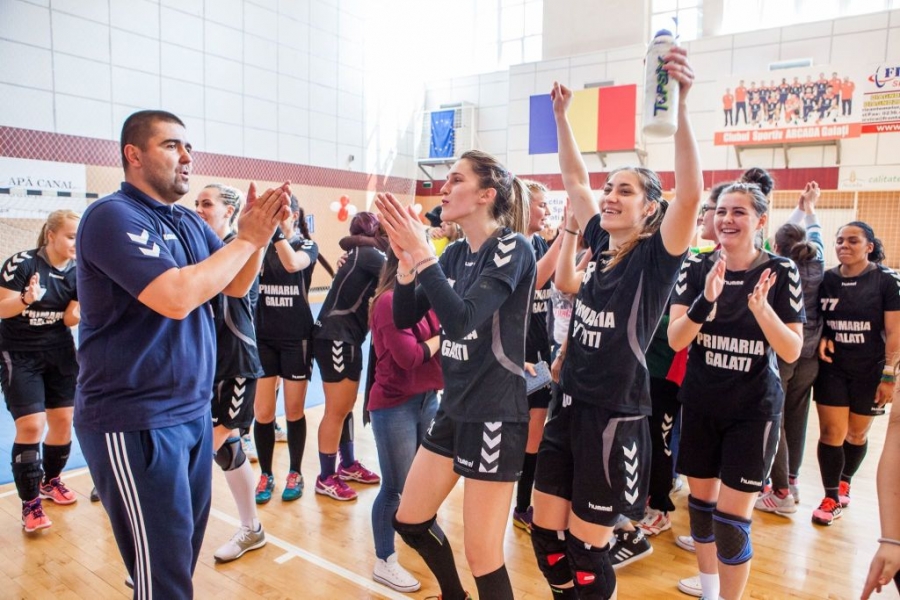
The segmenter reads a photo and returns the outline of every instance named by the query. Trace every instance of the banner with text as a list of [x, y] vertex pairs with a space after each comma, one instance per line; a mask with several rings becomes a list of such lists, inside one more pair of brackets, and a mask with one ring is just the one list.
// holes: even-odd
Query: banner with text
[[889, 62], [864, 66], [819, 66], [780, 70], [749, 76], [739, 74], [719, 81], [721, 92], [721, 125], [714, 133], [714, 144], [719, 145], [766, 145], [786, 143], [811, 143], [858, 137], [863, 134], [900, 131], [900, 67]]

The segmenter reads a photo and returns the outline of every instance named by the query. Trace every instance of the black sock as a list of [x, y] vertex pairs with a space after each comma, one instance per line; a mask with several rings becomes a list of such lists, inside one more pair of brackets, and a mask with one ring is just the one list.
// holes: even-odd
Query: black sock
[[841, 475], [841, 480], [850, 483], [852, 478], [857, 472], [867, 453], [868, 442], [867, 441], [860, 445], [856, 445], [845, 441], [843, 447], [844, 464]]
[[508, 573], [504, 564], [501, 567], [494, 571], [485, 575], [479, 576], [474, 576], [479, 598], [490, 598], [493, 600], [514, 600], [514, 597]]
[[287, 437], [288, 443], [290, 471], [300, 472], [305, 446], [307, 434], [307, 423], [304, 415], [301, 419], [294, 421], [287, 420]]
[[531, 504], [532, 492], [534, 481], [537, 453], [526, 453], [524, 458], [522, 474], [517, 485], [516, 508], [517, 512], [525, 512]]
[[43, 444], [43, 458], [44, 480], [45, 483], [55, 478], [59, 477], [67, 462], [70, 454], [71, 446], [71, 442], [63, 445], [53, 445]]
[[444, 600], [467, 600], [467, 595], [463, 588], [455, 565], [455, 561], [449, 540], [436, 522], [436, 516], [423, 523], [415, 524], [408, 524], [397, 521], [395, 513], [393, 520], [393, 525], [395, 530], [407, 544], [418, 552], [434, 575], [441, 589], [441, 595]]
[[823, 486], [825, 490], [826, 497], [832, 498], [835, 502], [839, 501], [838, 492], [840, 482], [840, 478], [844, 465], [844, 450], [842, 446], [832, 446], [819, 442], [817, 448], [817, 452]]
[[354, 420], [353, 413], [349, 412], [343, 423], [341, 436], [339, 444], [340, 456], [341, 466], [349, 468], [355, 463], [354, 436]]
[[257, 450], [260, 469], [263, 474], [273, 475], [272, 466], [275, 442], [275, 421], [267, 423], [262, 423], [257, 420], [254, 424], [254, 440]]
[[13, 443], [12, 452], [12, 473], [20, 499], [26, 503], [39, 497], [40, 487], [43, 476], [42, 462], [40, 455], [40, 444], [25, 444]]

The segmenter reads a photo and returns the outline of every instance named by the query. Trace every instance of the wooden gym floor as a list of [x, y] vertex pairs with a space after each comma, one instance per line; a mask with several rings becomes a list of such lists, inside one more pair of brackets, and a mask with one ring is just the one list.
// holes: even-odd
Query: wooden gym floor
[[[196, 598], [303, 598], [307, 599], [362, 598], [423, 598], [440, 593], [418, 556], [397, 539], [400, 561], [422, 581], [423, 589], [414, 594], [400, 594], [375, 583], [370, 577], [374, 559], [370, 520], [371, 507], [378, 487], [353, 484], [360, 496], [356, 502], [342, 503], [312, 493], [313, 479], [318, 470], [315, 432], [324, 407], [309, 409], [309, 436], [303, 468], [307, 483], [304, 497], [293, 503], [281, 503], [280, 494], [287, 468], [286, 444], [276, 444], [276, 494], [268, 505], [260, 507], [260, 517], [267, 531], [268, 545], [229, 564], [217, 565], [211, 555], [238, 527], [237, 513], [219, 468], [214, 469], [213, 503], [206, 538], [194, 579]], [[888, 418], [877, 419], [871, 435], [868, 456], [853, 484], [853, 503], [830, 529], [811, 525], [810, 514], [821, 498], [816, 456], [817, 422], [813, 408], [801, 481], [801, 505], [791, 518], [755, 513], [753, 533], [755, 556], [750, 580], [744, 598], [858, 599], [879, 534], [874, 476]], [[0, 487], [0, 599], [101, 599], [131, 597], [131, 591], [124, 586], [125, 572], [101, 504], [87, 500], [93, 483], [85, 468], [65, 473], [66, 484], [80, 495], [77, 503], [70, 506], [46, 506], [54, 526], [37, 534], [24, 535], [20, 522], [20, 503], [12, 484]], [[687, 489], [677, 493], [672, 529], [652, 539], [654, 554], [618, 571], [619, 599], [688, 598], [674, 588], [678, 579], [696, 574], [695, 557], [674, 545], [675, 535], [688, 533]], [[518, 599], [549, 599], [550, 593], [535, 564], [528, 535], [510, 525], [506, 535], [507, 564]], [[439, 520], [452, 542], [465, 587], [474, 593], [475, 584], [466, 567], [462, 543], [461, 490], [459, 484], [441, 510]], [[366, 465], [377, 470], [378, 464], [370, 430], [357, 427], [357, 454]], [[892, 587], [876, 598], [899, 598]]]

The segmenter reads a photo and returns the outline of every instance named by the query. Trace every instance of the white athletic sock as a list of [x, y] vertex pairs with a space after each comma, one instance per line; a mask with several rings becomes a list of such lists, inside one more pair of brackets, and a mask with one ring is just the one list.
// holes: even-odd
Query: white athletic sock
[[719, 576], [718, 573], [706, 574], [700, 571], [699, 575], [704, 598], [716, 599], [720, 598], [719, 592], [720, 588]]
[[224, 475], [237, 507], [242, 526], [248, 527], [257, 532], [260, 526], [255, 499], [256, 482], [254, 477], [254, 473], [249, 460], [246, 460], [240, 468], [229, 471], [224, 471]]

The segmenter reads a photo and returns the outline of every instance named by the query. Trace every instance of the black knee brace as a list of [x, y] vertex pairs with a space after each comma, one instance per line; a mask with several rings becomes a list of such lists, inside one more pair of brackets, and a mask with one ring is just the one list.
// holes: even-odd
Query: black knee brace
[[611, 598], [616, 588], [616, 577], [609, 556], [609, 544], [601, 548], [592, 547], [574, 536], [570, 531], [567, 535], [567, 554], [574, 577], [575, 587], [581, 600], [607, 600]]
[[418, 552], [437, 579], [444, 598], [463, 598], [467, 597], [461, 583], [455, 566], [455, 562], [450, 544], [444, 533], [436, 522], [436, 516], [422, 523], [414, 524], [403, 523], [398, 521], [395, 513], [392, 519], [393, 527], [403, 540], [407, 544]]
[[750, 535], [751, 521], [746, 519], [715, 510], [713, 517], [713, 523], [718, 559], [725, 565], [738, 565], [748, 562], [753, 556], [753, 550]]
[[37, 444], [14, 444], [12, 455], [12, 473], [20, 499], [27, 502], [33, 500], [39, 496], [41, 482], [43, 478], [43, 472], [41, 456]]
[[215, 462], [221, 467], [223, 471], [231, 471], [240, 468], [246, 460], [246, 456], [243, 451], [240, 438], [232, 437], [226, 440], [215, 454]]
[[694, 540], [701, 543], [711, 543], [715, 541], [716, 537], [713, 525], [713, 514], [716, 504], [703, 501], [689, 495], [688, 501], [691, 535]]
[[531, 541], [539, 567], [550, 586], [557, 587], [572, 582], [573, 578], [567, 555], [567, 545], [565, 532], [545, 529], [532, 523]]

